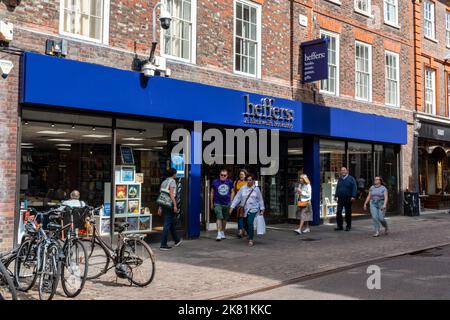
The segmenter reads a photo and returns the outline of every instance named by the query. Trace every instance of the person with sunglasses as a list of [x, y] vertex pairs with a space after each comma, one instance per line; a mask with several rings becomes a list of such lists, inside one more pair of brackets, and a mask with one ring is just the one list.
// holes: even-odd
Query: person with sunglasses
[[388, 192], [386, 187], [384, 186], [382, 178], [379, 176], [374, 177], [374, 185], [369, 189], [369, 193], [364, 204], [364, 210], [367, 210], [367, 205], [370, 201], [370, 211], [372, 216], [374, 229], [375, 232], [373, 236], [378, 238], [380, 234], [380, 223], [385, 229], [385, 234], [389, 233], [388, 232], [388, 226], [386, 221], [384, 215], [386, 211], [388, 200]]
[[254, 175], [248, 174], [246, 178], [247, 184], [241, 188], [234, 198], [230, 208], [230, 212], [239, 205], [244, 207], [244, 228], [248, 235], [248, 245], [253, 247], [254, 243], [253, 239], [254, 237], [254, 220], [257, 214], [263, 215], [265, 209], [264, 202], [261, 192], [259, 188], [255, 186], [254, 181]]
[[220, 176], [212, 182], [211, 192], [210, 196], [211, 200], [211, 208], [213, 208], [216, 216], [217, 234], [216, 241], [221, 241], [222, 239], [226, 239], [225, 234], [226, 227], [227, 221], [229, 217], [229, 211], [231, 200], [234, 196], [233, 183], [228, 177], [228, 172], [225, 168], [220, 171]]

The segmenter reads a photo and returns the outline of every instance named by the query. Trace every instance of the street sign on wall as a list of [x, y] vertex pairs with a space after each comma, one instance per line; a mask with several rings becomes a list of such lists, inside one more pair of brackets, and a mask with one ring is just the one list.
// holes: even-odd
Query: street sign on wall
[[302, 77], [303, 83], [314, 82], [314, 81], [323, 80], [328, 78], [328, 41], [326, 38], [322, 38], [302, 43], [300, 46], [302, 54]]

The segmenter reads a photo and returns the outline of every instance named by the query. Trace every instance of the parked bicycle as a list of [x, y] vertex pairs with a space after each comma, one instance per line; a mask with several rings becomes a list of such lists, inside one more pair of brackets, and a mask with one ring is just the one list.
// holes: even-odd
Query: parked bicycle
[[17, 298], [17, 294], [14, 282], [12, 273], [9, 271], [3, 262], [4, 260], [4, 256], [0, 256], [0, 300], [16, 300]]
[[[39, 276], [39, 297], [43, 300], [52, 300], [57, 288], [60, 277], [64, 293], [69, 297], [75, 297], [82, 291], [87, 277], [88, 265], [86, 249], [78, 237], [77, 231], [74, 227], [72, 209], [66, 210], [66, 214], [71, 214], [70, 222], [64, 226], [60, 226], [63, 218], [60, 208], [43, 213], [39, 213], [33, 210], [36, 214], [36, 218], [28, 220], [25, 226], [25, 236], [18, 250], [15, 267], [15, 277], [18, 285], [18, 289], [22, 291], [28, 291], [33, 287]], [[46, 215], [48, 216], [50, 221], [47, 225], [47, 231], [43, 229], [41, 223]], [[67, 236], [61, 246], [60, 235], [67, 230]]]
[[102, 208], [96, 208], [90, 207], [90, 213], [85, 221], [92, 230], [92, 235], [86, 238], [82, 238], [83, 242], [86, 246], [89, 258], [88, 279], [95, 279], [106, 273], [114, 267], [117, 278], [127, 279], [132, 284], [142, 287], [149, 285], [153, 280], [155, 273], [155, 258], [152, 250], [148, 244], [143, 240], [144, 235], [123, 234], [129, 225], [129, 223], [115, 223], [115, 230], [118, 234], [117, 247], [114, 249], [101, 238], [96, 227], [95, 219], [94, 215], [98, 213]]

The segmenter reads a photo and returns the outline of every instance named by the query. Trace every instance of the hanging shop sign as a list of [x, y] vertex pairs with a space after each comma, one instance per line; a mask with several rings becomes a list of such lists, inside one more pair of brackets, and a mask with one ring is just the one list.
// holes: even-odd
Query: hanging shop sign
[[314, 82], [314, 81], [323, 80], [328, 78], [328, 41], [326, 38], [322, 38], [302, 43], [300, 46], [302, 54], [302, 75], [303, 83]]
[[294, 114], [294, 110], [293, 109], [278, 107], [274, 105], [275, 99], [271, 98], [262, 98], [259, 104], [250, 102], [250, 99], [248, 95], [244, 95], [245, 103], [244, 123], [248, 124], [259, 125], [267, 126], [277, 128], [282, 128], [293, 129]]

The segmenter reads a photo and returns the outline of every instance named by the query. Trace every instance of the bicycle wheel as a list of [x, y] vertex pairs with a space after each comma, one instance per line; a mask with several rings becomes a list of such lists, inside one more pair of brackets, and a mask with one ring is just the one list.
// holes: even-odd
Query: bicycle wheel
[[56, 292], [60, 275], [60, 271], [59, 254], [60, 248], [55, 244], [50, 244], [45, 252], [43, 252], [42, 263], [42, 270], [40, 271], [39, 286], [39, 296], [40, 300], [51, 300]]
[[9, 272], [0, 260], [0, 300], [15, 300], [17, 299], [17, 295], [13, 280], [12, 279]]
[[121, 248], [120, 255], [120, 263], [125, 264], [130, 268], [131, 272], [129, 280], [134, 284], [141, 287], [146, 286], [152, 282], [155, 274], [155, 260], [153, 252], [149, 245], [144, 241], [140, 239], [128, 239]]
[[17, 287], [18, 291], [28, 291], [33, 287], [36, 282], [37, 278], [37, 264], [36, 249], [34, 241], [30, 239], [27, 239], [23, 241], [18, 250], [15, 262], [14, 274]]
[[96, 240], [91, 238], [81, 238], [82, 242], [86, 249], [88, 256], [88, 270], [87, 279], [90, 280], [95, 279], [106, 273], [108, 270], [110, 260], [107, 247], [106, 249], [103, 244]]
[[63, 249], [64, 257], [61, 267], [61, 282], [64, 293], [69, 297], [73, 298], [80, 294], [86, 282], [88, 271], [88, 259], [86, 249], [79, 239], [73, 239], [67, 241]]

